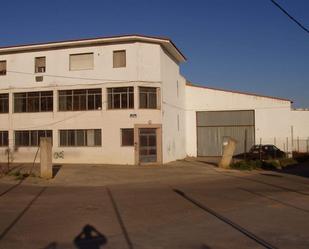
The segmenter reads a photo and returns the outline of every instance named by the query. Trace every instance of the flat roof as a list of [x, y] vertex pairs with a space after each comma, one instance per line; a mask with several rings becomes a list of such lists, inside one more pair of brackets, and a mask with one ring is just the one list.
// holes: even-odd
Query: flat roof
[[153, 36], [142, 35], [136, 34], [127, 34], [129, 35], [107, 36], [91, 38], [77, 39], [59, 41], [36, 43], [15, 45], [9, 46], [0, 46], [0, 54], [16, 53], [21, 52], [33, 51], [37, 51], [45, 49], [49, 49], [64, 48], [69, 47], [98, 45], [103, 44], [123, 42], [144, 42], [160, 44], [163, 47], [179, 62], [183, 62], [187, 60], [183, 53], [177, 47], [170, 38], [165, 37]]
[[190, 82], [187, 82], [186, 85], [188, 86], [202, 88], [212, 90], [221, 91], [226, 92], [239, 94], [253, 96], [257, 97], [261, 97], [273, 99], [278, 100], [285, 101], [293, 103], [293, 101], [289, 99], [277, 97], [271, 96], [263, 95], [252, 93], [245, 92], [232, 90], [229, 90], [217, 88], [204, 86], [198, 84], [194, 84]]

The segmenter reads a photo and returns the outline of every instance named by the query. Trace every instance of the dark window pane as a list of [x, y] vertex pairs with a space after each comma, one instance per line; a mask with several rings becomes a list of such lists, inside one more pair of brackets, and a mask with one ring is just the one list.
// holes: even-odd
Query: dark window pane
[[120, 130], [122, 131], [122, 146], [133, 146], [134, 144], [134, 129], [124, 129]]
[[85, 130], [76, 130], [76, 146], [85, 146]]
[[38, 131], [31, 131], [30, 134], [30, 140], [29, 145], [32, 146], [38, 146], [38, 139], [39, 141], [38, 136]]
[[101, 131], [100, 129], [96, 129], [95, 131], [94, 129], [94, 142], [95, 146], [101, 146]]
[[75, 146], [75, 130], [68, 130], [68, 146]]
[[117, 94], [113, 94], [113, 108], [116, 109], [120, 109], [120, 95], [118, 92]]
[[67, 143], [67, 130], [60, 130], [60, 146], [65, 146], [69, 145]]
[[8, 131], [0, 131], [0, 146], [8, 146]]
[[88, 98], [88, 110], [98, 109], [96, 108], [95, 107], [95, 95], [89, 95]]

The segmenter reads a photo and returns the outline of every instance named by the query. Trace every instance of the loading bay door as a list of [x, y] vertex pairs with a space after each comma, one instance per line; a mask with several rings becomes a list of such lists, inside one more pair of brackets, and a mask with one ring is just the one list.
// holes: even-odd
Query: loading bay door
[[197, 123], [197, 156], [221, 156], [223, 147], [223, 141], [225, 137], [231, 137], [238, 141], [237, 142], [236, 150], [234, 154], [238, 154], [243, 153], [249, 150], [254, 143], [255, 135], [255, 127], [254, 110], [247, 110], [243, 111], [242, 110], [238, 111], [204, 111], [196, 113]]

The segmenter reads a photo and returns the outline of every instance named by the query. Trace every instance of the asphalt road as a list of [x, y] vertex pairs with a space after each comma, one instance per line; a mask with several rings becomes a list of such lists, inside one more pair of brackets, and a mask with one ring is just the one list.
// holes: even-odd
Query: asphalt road
[[87, 167], [63, 167], [54, 180], [47, 182], [28, 179], [22, 182], [4, 179], [0, 181], [0, 249], [65, 249], [69, 248], [96, 249], [102, 248], [153, 249], [169, 248], [174, 249], [256, 248], [299, 248], [309, 249], [309, 182], [307, 178], [268, 172], [253, 172], [219, 171], [208, 165], [196, 162], [179, 162], [175, 165], [162, 168], [98, 167], [93, 168]]

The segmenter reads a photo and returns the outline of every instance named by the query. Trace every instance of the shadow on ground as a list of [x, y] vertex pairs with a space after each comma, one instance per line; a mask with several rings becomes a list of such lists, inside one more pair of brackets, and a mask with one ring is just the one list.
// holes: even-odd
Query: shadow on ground
[[[107, 238], [94, 227], [88, 224], [83, 227], [81, 232], [74, 238], [73, 242], [76, 248], [79, 249], [99, 249], [105, 247], [103, 246], [107, 244]], [[51, 243], [42, 249], [60, 249], [57, 242], [53, 242]]]
[[289, 174], [305, 177], [309, 178], [309, 161], [301, 163], [299, 163], [288, 166], [280, 170], [277, 170], [277, 172]]

